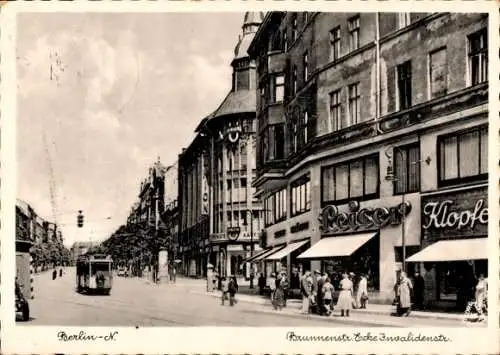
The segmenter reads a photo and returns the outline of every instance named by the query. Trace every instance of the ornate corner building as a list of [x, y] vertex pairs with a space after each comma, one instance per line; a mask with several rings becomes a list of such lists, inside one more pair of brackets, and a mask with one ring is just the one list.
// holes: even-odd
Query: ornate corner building
[[249, 264], [243, 261], [259, 249], [259, 238], [263, 225], [262, 206], [254, 196], [253, 182], [256, 174], [256, 131], [255, 62], [248, 57], [247, 50], [264, 16], [260, 13], [249, 12], [245, 14], [242, 32], [234, 51], [232, 85], [231, 90], [218, 108], [200, 122], [196, 130], [196, 136], [190, 146], [183, 151], [179, 158], [179, 210], [181, 215], [179, 252], [183, 257], [184, 273], [191, 276], [204, 276], [210, 263], [220, 275], [241, 275], [249, 278], [250, 272]]
[[375, 298], [391, 300], [397, 275], [402, 269], [411, 274], [418, 271], [425, 277], [427, 299], [445, 307], [460, 305], [464, 292], [463, 280], [487, 273], [488, 83], [488, 18], [487, 14], [441, 13], [352, 13], [272, 12], [267, 14], [249, 48], [250, 57], [256, 61], [257, 133], [257, 174], [253, 184], [265, 210], [265, 251], [253, 259], [268, 274], [283, 268], [292, 276], [291, 288], [302, 270], [322, 269], [334, 277], [345, 271], [368, 274], [369, 287]]

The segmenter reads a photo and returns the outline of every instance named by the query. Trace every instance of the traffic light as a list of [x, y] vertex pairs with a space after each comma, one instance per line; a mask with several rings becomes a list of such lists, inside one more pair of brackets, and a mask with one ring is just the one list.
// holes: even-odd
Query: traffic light
[[77, 217], [77, 224], [78, 228], [82, 228], [84, 223], [84, 216], [82, 210], [79, 210]]

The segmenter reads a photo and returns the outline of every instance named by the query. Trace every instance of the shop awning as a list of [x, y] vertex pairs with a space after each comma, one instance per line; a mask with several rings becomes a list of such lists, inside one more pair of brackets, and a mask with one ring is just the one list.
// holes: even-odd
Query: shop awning
[[269, 252], [272, 249], [270, 248], [267, 249], [259, 251], [252, 256], [242, 261], [245, 262], [250, 262], [254, 260], [256, 258], [264, 254], [265, 253]]
[[406, 259], [407, 262], [429, 262], [452, 261], [473, 260], [488, 259], [488, 238], [473, 238], [475, 239], [443, 240], [430, 245], [419, 252]]
[[289, 255], [291, 253], [302, 246], [308, 242], [308, 240], [304, 240], [304, 241], [297, 242], [288, 244], [286, 247], [277, 252], [266, 257], [266, 260], [274, 261], [278, 261]]
[[251, 261], [253, 262], [257, 262], [263, 260], [268, 256], [275, 253], [280, 250], [284, 247], [282, 244], [281, 246], [277, 246], [272, 248], [273, 249], [268, 250], [267, 252], [260, 255]]
[[329, 237], [322, 239], [297, 257], [301, 259], [316, 259], [339, 256], [349, 256], [375, 236], [377, 233], [372, 232], [370, 233], [358, 234], [346, 236], [339, 236]]

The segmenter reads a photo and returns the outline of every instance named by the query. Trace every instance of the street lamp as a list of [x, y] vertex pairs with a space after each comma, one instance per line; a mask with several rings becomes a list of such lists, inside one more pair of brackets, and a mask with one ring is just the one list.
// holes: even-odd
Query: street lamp
[[[402, 230], [402, 271], [406, 273], [406, 246], [405, 229], [406, 203], [405, 188], [401, 194], [402, 202], [402, 210], [401, 212], [402, 216], [401, 220]], [[387, 168], [386, 181], [390, 181], [394, 182], [398, 181], [397, 177], [394, 174], [394, 170], [392, 164], [392, 154], [389, 149], [387, 152], [386, 150], [386, 155], [389, 161], [389, 164]], [[403, 176], [407, 174], [406, 168], [406, 164], [404, 164], [404, 157], [403, 153], [399, 147], [394, 147], [394, 152], [398, 154], [401, 160], [401, 172]]]
[[[254, 257], [253, 256], [254, 251], [253, 234], [253, 211], [250, 209], [245, 209], [247, 210], [245, 211], [250, 213], [250, 244], [251, 242], [250, 249], [250, 258]], [[254, 278], [253, 272], [253, 268], [251, 265], [250, 274], [250, 284], [249, 288], [252, 289], [254, 288], [254, 282], [253, 284]]]

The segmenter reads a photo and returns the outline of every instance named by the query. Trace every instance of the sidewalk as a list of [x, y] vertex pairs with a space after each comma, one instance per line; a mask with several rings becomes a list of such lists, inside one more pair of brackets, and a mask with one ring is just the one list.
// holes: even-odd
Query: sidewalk
[[[463, 314], [453, 314], [436, 312], [418, 311], [411, 311], [411, 317], [414, 318], [444, 320], [454, 320], [461, 321], [465, 318]], [[390, 316], [395, 310], [393, 305], [377, 304], [368, 304], [368, 308], [363, 310], [359, 309], [352, 309], [351, 314], [378, 315]], [[239, 293], [237, 295], [238, 301], [264, 305], [271, 307], [271, 302], [269, 297], [254, 295], [243, 294]], [[196, 294], [219, 298], [221, 296], [220, 291], [216, 290], [209, 292], [206, 291], [206, 280], [195, 280], [198, 282], [191, 282], [190, 285], [197, 285], [196, 289], [191, 289], [190, 292]], [[292, 309], [295, 311], [301, 308], [302, 304], [301, 300], [289, 299], [287, 302], [287, 309]], [[178, 278], [178, 282], [183, 279]]]

